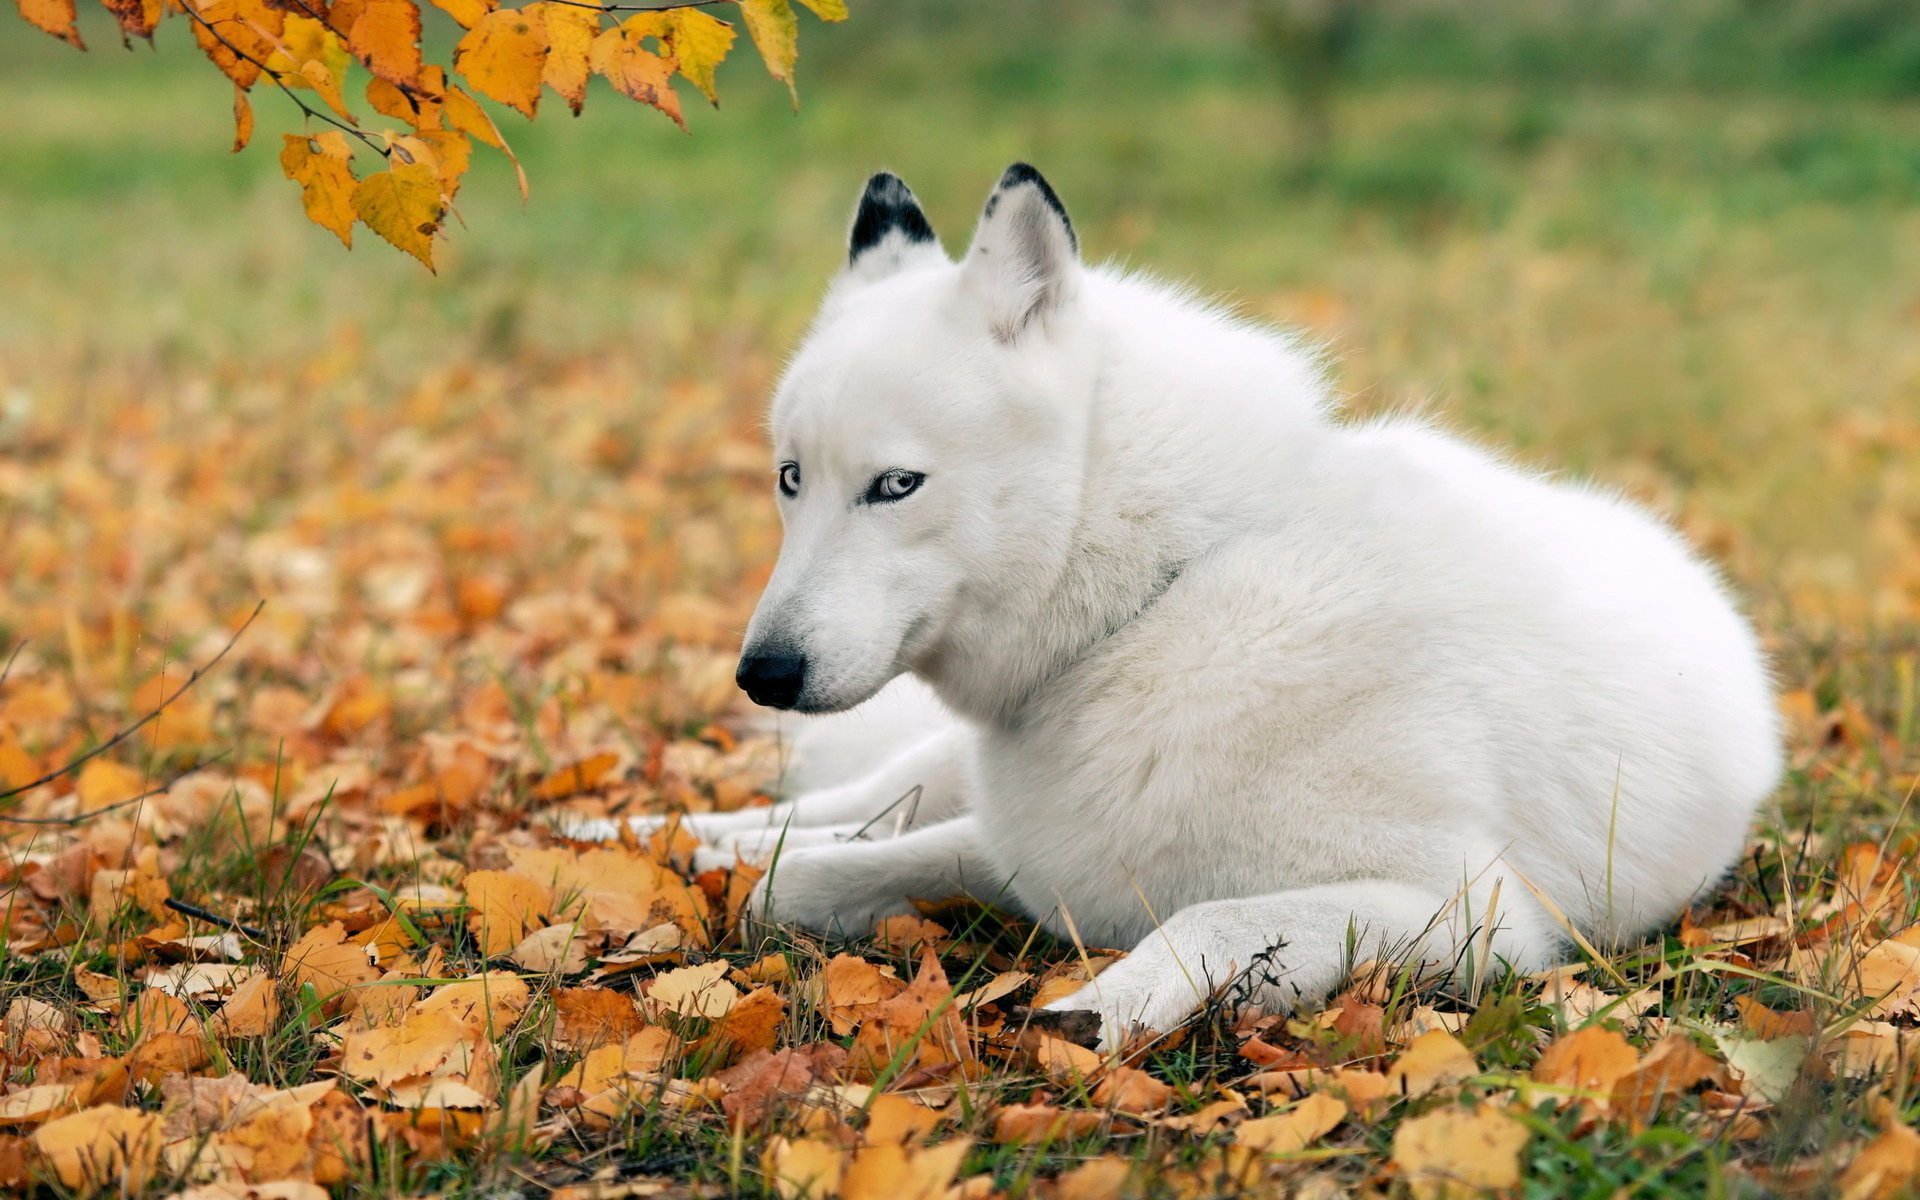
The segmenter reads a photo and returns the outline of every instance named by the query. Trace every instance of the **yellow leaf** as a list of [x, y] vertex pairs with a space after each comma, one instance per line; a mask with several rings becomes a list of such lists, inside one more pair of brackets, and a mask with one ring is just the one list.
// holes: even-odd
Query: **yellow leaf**
[[[435, 158], [437, 171], [444, 193], [449, 199], [457, 193], [461, 181], [470, 164], [471, 154], [471, 143], [463, 132], [444, 130], [427, 130], [417, 134], [417, 139], [431, 147]], [[436, 787], [436, 797], [445, 795], [444, 789]]]
[[446, 12], [459, 24], [464, 28], [470, 29], [497, 7], [497, 0], [433, 0], [434, 5]]
[[604, 76], [617, 90], [634, 99], [657, 108], [685, 129], [679, 101], [670, 84], [672, 63], [641, 46], [643, 37], [657, 36], [658, 14], [642, 14], [598, 35], [590, 48], [590, 61], [594, 70]]
[[300, 77], [312, 87], [335, 113], [350, 121], [354, 118], [346, 107], [341, 87], [341, 79], [325, 62], [318, 60], [309, 60], [300, 66]]
[[90, 1195], [112, 1187], [130, 1195], [142, 1191], [155, 1173], [162, 1145], [161, 1117], [116, 1106], [101, 1106], [54, 1120], [40, 1127], [33, 1135], [33, 1146], [65, 1187]]
[[1294, 1154], [1304, 1149], [1336, 1127], [1347, 1115], [1347, 1105], [1324, 1093], [1311, 1093], [1284, 1113], [1245, 1122], [1236, 1129], [1234, 1136], [1237, 1143], [1264, 1153], [1277, 1154]]
[[455, 67], [478, 91], [532, 118], [536, 113], [544, 67], [549, 53], [548, 31], [543, 16], [537, 12], [510, 10], [491, 12], [474, 25], [455, 47]]
[[1485, 1106], [1477, 1110], [1447, 1107], [1403, 1122], [1393, 1137], [1393, 1159], [1418, 1200], [1479, 1196], [1488, 1190], [1516, 1187], [1520, 1178], [1519, 1156], [1529, 1137], [1526, 1127], [1497, 1108]]
[[356, 182], [350, 167], [351, 150], [344, 135], [336, 130], [310, 136], [286, 135], [281, 160], [283, 171], [289, 179], [301, 185], [303, 204], [309, 219], [318, 225], [335, 233], [346, 246], [351, 247], [351, 235], [354, 218], [352, 198]]
[[680, 9], [673, 12], [670, 44], [680, 73], [691, 82], [717, 107], [718, 102], [714, 70], [729, 52], [736, 39], [733, 26], [699, 9]]
[[800, 0], [800, 2], [822, 20], [830, 22], [839, 22], [848, 19], [849, 13], [845, 0]]
[[[416, 81], [423, 67], [420, 48], [421, 18], [417, 6], [410, 0], [364, 0], [364, 6], [349, 32], [348, 46], [370, 71], [392, 83], [410, 85]], [[424, 262], [427, 255], [417, 254]]]
[[785, 82], [797, 101], [794, 82], [794, 69], [798, 54], [797, 35], [797, 21], [788, 0], [740, 0], [740, 8], [751, 38], [773, 78]]
[[1441, 1088], [1460, 1083], [1478, 1073], [1478, 1065], [1470, 1051], [1451, 1034], [1442, 1029], [1433, 1029], [1416, 1037], [1389, 1069], [1387, 1076], [1393, 1091], [1412, 1097], [1424, 1096]]
[[414, 256], [432, 270], [432, 236], [438, 231], [443, 213], [440, 184], [432, 168], [422, 163], [396, 164], [388, 170], [368, 176], [355, 189], [352, 200], [354, 211], [361, 221], [389, 243]]
[[544, 18], [549, 40], [549, 51], [542, 73], [542, 82], [564, 98], [576, 115], [581, 111], [590, 74], [589, 57], [592, 44], [601, 31], [601, 14], [580, 4], [558, 3], [540, 0], [522, 10], [530, 13], [537, 12]]
[[80, 49], [86, 49], [76, 26], [76, 0], [16, 0], [16, 5], [24, 19], [37, 28]]
[[351, 57], [335, 32], [322, 21], [289, 12], [285, 19], [278, 52], [266, 62], [267, 68], [277, 74], [284, 74], [309, 61], [320, 61], [328, 67], [337, 78], [343, 78]]

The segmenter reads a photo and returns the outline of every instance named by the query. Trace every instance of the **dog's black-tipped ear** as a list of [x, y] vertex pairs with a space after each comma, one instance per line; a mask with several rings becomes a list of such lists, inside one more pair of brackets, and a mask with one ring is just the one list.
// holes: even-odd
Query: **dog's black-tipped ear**
[[1077, 293], [1080, 273], [1077, 238], [1066, 210], [1052, 187], [1038, 171], [1024, 162], [1010, 165], [988, 198], [964, 267], [969, 285], [986, 306], [996, 336], [1011, 343], [1026, 327], [1067, 305]]
[[849, 236], [848, 273], [868, 281], [886, 277], [922, 255], [942, 253], [932, 227], [914, 195], [900, 178], [886, 171], [871, 176], [859, 201]]

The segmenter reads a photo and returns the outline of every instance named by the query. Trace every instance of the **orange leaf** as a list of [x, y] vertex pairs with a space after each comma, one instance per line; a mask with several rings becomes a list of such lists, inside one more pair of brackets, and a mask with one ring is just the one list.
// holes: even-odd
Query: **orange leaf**
[[192, 4], [194, 37], [208, 58], [238, 86], [249, 89], [259, 77], [261, 67], [277, 50], [276, 42], [283, 30], [285, 14], [278, 9], [268, 7], [262, 0], [207, 0]]
[[590, 50], [590, 61], [594, 70], [604, 76], [620, 93], [661, 110], [685, 130], [685, 124], [677, 94], [672, 89], [669, 78], [675, 64], [642, 47], [641, 41], [648, 36], [659, 37], [656, 14], [642, 14], [595, 37]]
[[505, 954], [520, 942], [548, 912], [552, 900], [548, 890], [527, 877], [502, 871], [477, 871], [469, 873], [465, 880], [466, 899], [471, 912], [467, 921], [479, 939], [482, 952], [489, 957]]
[[1639, 1054], [1619, 1032], [1599, 1025], [1590, 1025], [1558, 1039], [1543, 1052], [1532, 1073], [1535, 1081], [1570, 1090], [1575, 1097], [1604, 1102], [1618, 1080], [1634, 1070], [1639, 1062]]
[[1296, 1154], [1335, 1128], [1347, 1115], [1347, 1105], [1324, 1093], [1310, 1093], [1286, 1112], [1244, 1122], [1234, 1131], [1235, 1142], [1265, 1153]]
[[80, 49], [86, 49], [75, 24], [76, 18], [75, 0], [14, 0], [22, 17], [37, 28]]
[[455, 48], [455, 67], [479, 92], [532, 118], [536, 115], [543, 72], [550, 48], [546, 23], [540, 12], [509, 10], [490, 13], [476, 23]]
[[419, 81], [405, 90], [377, 76], [370, 79], [366, 88], [367, 99], [376, 111], [412, 126], [418, 131], [440, 128], [442, 121], [442, 114], [445, 97], [444, 74], [438, 66], [423, 67]]
[[[348, 48], [375, 74], [395, 84], [413, 84], [419, 76], [423, 65], [420, 48], [421, 18], [417, 6], [410, 0], [364, 0], [364, 5], [348, 34]], [[427, 256], [408, 250], [425, 261]]]
[[115, 1106], [103, 1106], [50, 1121], [35, 1132], [32, 1139], [36, 1151], [66, 1188], [89, 1194], [112, 1188], [134, 1194], [142, 1190], [158, 1168], [163, 1137], [160, 1116]]
[[417, 163], [395, 164], [386, 171], [373, 174], [360, 181], [352, 196], [353, 209], [360, 220], [385, 240], [415, 257], [432, 270], [432, 237], [439, 228], [444, 210], [440, 183], [431, 165]]
[[247, 90], [236, 83], [234, 89], [233, 108], [235, 120], [235, 135], [232, 150], [237, 153], [244, 149], [250, 141], [254, 127], [254, 116]]
[[497, 6], [497, 0], [433, 0], [434, 5], [446, 12], [463, 28], [471, 29], [486, 16], [494, 11]]
[[553, 771], [533, 787], [530, 793], [532, 799], [544, 802], [555, 801], [597, 788], [604, 782], [619, 760], [617, 753], [606, 752], [596, 755]]
[[301, 185], [303, 204], [310, 220], [333, 233], [350, 248], [353, 220], [352, 195], [356, 183], [350, 167], [351, 150], [343, 133], [329, 131], [314, 136], [286, 135], [281, 160], [283, 171], [288, 178]]

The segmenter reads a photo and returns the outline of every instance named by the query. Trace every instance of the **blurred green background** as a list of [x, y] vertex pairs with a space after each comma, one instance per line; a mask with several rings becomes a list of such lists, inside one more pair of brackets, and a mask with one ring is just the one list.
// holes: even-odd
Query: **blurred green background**
[[1048, 4], [856, 0], [852, 21], [832, 28], [803, 17], [798, 114], [743, 43], [720, 71], [720, 112], [685, 92], [692, 135], [597, 84], [580, 120], [550, 94], [538, 123], [496, 110], [533, 183], [524, 207], [500, 156], [479, 150], [435, 277], [360, 229], [352, 254], [305, 220], [277, 161], [281, 133], [298, 128], [292, 105], [262, 87], [254, 148], [231, 154], [230, 90], [176, 20], [129, 53], [100, 12], [86, 14], [87, 54], [0, 17], [0, 385], [84, 408], [92, 379], [181, 381], [355, 341], [367, 387], [401, 386], [420, 366], [479, 356], [661, 354], [678, 374], [726, 376], [735, 358], [774, 358], [792, 342], [843, 251], [843, 226], [862, 179], [882, 165], [905, 175], [956, 252], [989, 185], [1008, 160], [1030, 158], [1056, 182], [1091, 254], [1191, 283], [1326, 342], [1356, 411], [1426, 408], [1534, 460], [1598, 474], [1674, 511], [1768, 601], [1850, 621], [1909, 622], [1920, 603], [1920, 11], [1907, 0], [1256, 0]]

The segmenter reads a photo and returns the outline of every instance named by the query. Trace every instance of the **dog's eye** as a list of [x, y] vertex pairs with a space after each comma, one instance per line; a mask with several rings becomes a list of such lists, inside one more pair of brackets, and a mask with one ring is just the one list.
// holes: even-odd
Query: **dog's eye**
[[799, 464], [789, 461], [780, 464], [777, 475], [779, 491], [789, 498], [797, 496], [801, 482]]
[[925, 478], [924, 474], [895, 468], [874, 478], [863, 498], [867, 503], [885, 503], [900, 500], [911, 494], [921, 485]]

